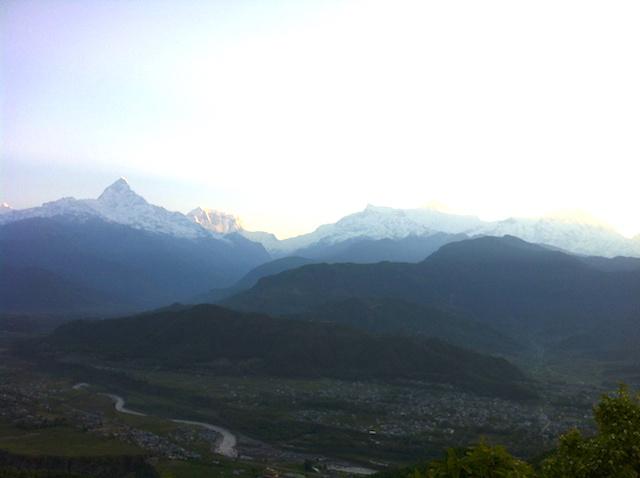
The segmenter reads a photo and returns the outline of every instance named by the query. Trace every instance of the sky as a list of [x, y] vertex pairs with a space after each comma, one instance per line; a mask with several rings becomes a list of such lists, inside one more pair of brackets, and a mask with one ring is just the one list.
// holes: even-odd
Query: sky
[[119, 1], [5, 0], [0, 3], [0, 200], [20, 209], [64, 196], [95, 197], [119, 176], [126, 176], [132, 187], [151, 202], [183, 213], [199, 205], [238, 214], [247, 229], [272, 231], [282, 238], [303, 233], [370, 205], [418, 208], [436, 201], [457, 212], [472, 213], [486, 219], [541, 215], [558, 210], [585, 210], [630, 236], [640, 232], [640, 3], [636, 1], [375, 1], [229, 1], [153, 0]]

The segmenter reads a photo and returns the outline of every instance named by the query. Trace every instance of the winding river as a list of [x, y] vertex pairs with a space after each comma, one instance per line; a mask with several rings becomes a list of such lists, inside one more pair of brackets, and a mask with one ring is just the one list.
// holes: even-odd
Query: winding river
[[[215, 440], [214, 447], [214, 452], [221, 455], [231, 458], [236, 458], [238, 455], [236, 447], [237, 439], [235, 435], [225, 428], [211, 424], [203, 422], [180, 419], [170, 419], [172, 422], [200, 427], [217, 432], [221, 437]], [[120, 413], [138, 416], [148, 416], [141, 412], [135, 411], [125, 407], [125, 400], [119, 395], [107, 393], [101, 393], [99, 394], [110, 398], [114, 403], [115, 410]], [[81, 390], [89, 387], [89, 383], [79, 383], [71, 387], [75, 390]]]
[[222, 439], [216, 442], [215, 449], [216, 453], [229, 457], [237, 457], [236, 445], [237, 441], [236, 436], [226, 429], [212, 424], [202, 422], [178, 419], [172, 419], [173, 422], [197, 426], [214, 431], [221, 435]]
[[110, 398], [114, 403], [115, 408], [117, 412], [138, 416], [147, 416], [143, 413], [139, 412], [126, 408], [124, 399], [118, 395], [106, 393], [101, 393], [100, 395], [106, 396]]
[[[215, 453], [231, 458], [236, 458], [238, 454], [236, 447], [237, 443], [237, 439], [235, 435], [225, 428], [211, 424], [203, 422], [175, 418], [170, 420], [176, 423], [201, 427], [218, 433], [220, 437], [215, 440], [213, 449]], [[146, 414], [130, 409], [125, 406], [125, 400], [119, 395], [108, 393], [99, 393], [109, 398], [114, 402], [114, 407], [117, 412], [137, 416], [147, 416]], [[331, 465], [330, 469], [337, 471], [360, 475], [370, 475], [375, 473], [375, 470], [357, 466], [339, 465]], [[91, 385], [87, 383], [79, 383], [72, 386], [73, 390], [82, 390], [87, 388]]]

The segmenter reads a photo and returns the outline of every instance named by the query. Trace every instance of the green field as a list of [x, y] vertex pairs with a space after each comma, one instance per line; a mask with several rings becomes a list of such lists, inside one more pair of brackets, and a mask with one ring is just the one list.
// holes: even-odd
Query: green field
[[132, 455], [144, 453], [138, 447], [113, 439], [103, 438], [91, 433], [84, 432], [74, 428], [64, 426], [32, 430], [26, 430], [4, 423], [0, 423], [0, 448], [15, 454], [30, 455], [45, 455], [70, 457], [89, 456]]

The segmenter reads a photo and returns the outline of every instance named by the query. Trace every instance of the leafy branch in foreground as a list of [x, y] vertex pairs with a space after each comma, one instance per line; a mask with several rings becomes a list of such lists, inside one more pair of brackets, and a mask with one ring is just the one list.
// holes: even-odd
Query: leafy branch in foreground
[[585, 437], [577, 430], [573, 430], [562, 436], [557, 450], [543, 464], [541, 476], [551, 478], [562, 478], [566, 477], [587, 478], [605, 477], [634, 478], [640, 476], [640, 395], [631, 396], [626, 386], [621, 386], [616, 396], [604, 396], [593, 411], [599, 432], [593, 437]]
[[541, 465], [537, 471], [529, 464], [514, 457], [502, 446], [492, 446], [484, 442], [470, 447], [462, 452], [452, 449], [447, 450], [446, 455], [443, 459], [433, 461], [408, 473], [404, 471], [394, 476], [405, 478], [567, 478], [640, 478], [640, 395], [632, 395], [626, 386], [621, 386], [616, 394], [603, 396], [600, 402], [594, 409], [594, 415], [597, 425], [597, 434], [587, 438], [577, 430], [571, 430], [559, 438], [559, 445]]
[[432, 462], [429, 466], [424, 476], [428, 478], [443, 478], [454, 477], [458, 478], [471, 477], [487, 478], [492, 477], [519, 478], [526, 478], [534, 476], [533, 468], [528, 464], [511, 456], [503, 446], [491, 446], [482, 442], [470, 448], [460, 457], [454, 449], [448, 449], [446, 459]]

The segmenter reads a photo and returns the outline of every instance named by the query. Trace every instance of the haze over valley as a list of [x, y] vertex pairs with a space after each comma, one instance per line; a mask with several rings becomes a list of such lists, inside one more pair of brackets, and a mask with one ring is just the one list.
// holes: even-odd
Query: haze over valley
[[210, 1], [5, 0], [0, 9], [0, 478], [350, 478], [631, 478], [640, 476], [640, 162], [640, 63], [640, 7], [634, 2], [514, 1], [454, 2], [329, 0], [322, 2], [220, 0]]
[[[227, 471], [242, 469], [242, 460], [266, 460], [277, 468], [302, 466], [322, 475], [341, 469], [361, 474], [410, 462], [425, 456], [437, 457], [439, 447], [463, 445], [488, 432], [526, 459], [551, 448], [558, 434], [575, 425], [590, 430], [589, 403], [619, 380], [638, 385], [637, 321], [640, 310], [640, 260], [637, 243], [602, 225], [562, 219], [512, 219], [495, 222], [428, 209], [405, 210], [371, 206], [301, 236], [279, 241], [272, 233], [246, 231], [237, 217], [213, 209], [197, 208], [185, 215], [147, 202], [121, 177], [94, 199], [61, 198], [31, 209], [7, 209], [0, 217], [0, 249], [3, 255], [0, 320], [9, 380], [3, 389], [11, 404], [2, 417], [15, 425], [25, 419], [15, 404], [29, 403], [28, 427], [39, 427], [42, 400], [79, 408], [71, 414], [61, 407], [59, 422], [104, 437], [117, 432], [129, 446], [167, 461], [167, 470], [179, 465], [210, 467], [209, 454], [230, 460]], [[183, 440], [186, 432], [197, 443], [212, 443], [206, 455]], [[153, 432], [156, 423], [172, 423], [169, 436]], [[69, 384], [63, 393], [52, 390], [53, 380]], [[144, 460], [131, 462], [134, 470], [149, 470]], [[95, 473], [114, 473], [116, 462]]]

